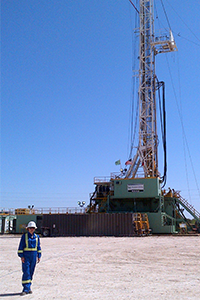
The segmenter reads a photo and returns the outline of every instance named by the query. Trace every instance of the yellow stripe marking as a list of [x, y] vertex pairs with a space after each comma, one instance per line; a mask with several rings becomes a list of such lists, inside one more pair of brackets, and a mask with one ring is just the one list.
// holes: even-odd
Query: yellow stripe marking
[[36, 247], [34, 248], [29, 248], [28, 245], [28, 233], [26, 233], [25, 236], [25, 240], [26, 248], [24, 248], [24, 251], [37, 251], [38, 242], [38, 238], [36, 235]]
[[29, 283], [33, 281], [31, 280], [25, 280], [23, 281], [22, 279], [22, 284]]

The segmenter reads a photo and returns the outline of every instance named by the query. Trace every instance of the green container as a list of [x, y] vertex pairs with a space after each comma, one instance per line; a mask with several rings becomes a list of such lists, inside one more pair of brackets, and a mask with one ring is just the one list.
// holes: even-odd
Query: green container
[[176, 220], [165, 213], [160, 211], [159, 211], [155, 213], [151, 213], [149, 212], [147, 213], [151, 230], [153, 234], [168, 234], [177, 233], [175, 223], [176, 225]]
[[161, 196], [161, 190], [160, 185], [159, 178], [138, 178], [136, 179], [124, 179], [114, 180], [114, 197], [111, 198], [115, 198], [118, 199], [137, 198], [154, 198], [159, 197], [160, 194]]
[[17, 215], [16, 222], [16, 233], [22, 233], [26, 232], [26, 228], [27, 224], [31, 221], [34, 221], [36, 224], [38, 228], [37, 228], [36, 232], [40, 232], [40, 228], [41, 224], [40, 225], [41, 215], [33, 214], [29, 214], [31, 215]]

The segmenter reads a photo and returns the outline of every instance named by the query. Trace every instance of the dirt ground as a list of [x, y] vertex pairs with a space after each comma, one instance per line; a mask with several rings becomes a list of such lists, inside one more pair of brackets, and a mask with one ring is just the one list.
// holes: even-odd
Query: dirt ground
[[[111, 299], [109, 300], [134, 299], [140, 300], [149, 299], [169, 300], [200, 299], [200, 236], [151, 236], [149, 237], [124, 237], [120, 238], [110, 237], [71, 237], [41, 238], [41, 242], [43, 254], [41, 261], [37, 266], [34, 276], [32, 288], [33, 294], [22, 296], [26, 299], [69, 299], [76, 300]], [[20, 260], [17, 256], [17, 252], [20, 236], [14, 236], [4, 235], [0, 237], [0, 258], [1, 262], [0, 275], [0, 299], [21, 299], [20, 293], [22, 289], [21, 284], [21, 264]]]

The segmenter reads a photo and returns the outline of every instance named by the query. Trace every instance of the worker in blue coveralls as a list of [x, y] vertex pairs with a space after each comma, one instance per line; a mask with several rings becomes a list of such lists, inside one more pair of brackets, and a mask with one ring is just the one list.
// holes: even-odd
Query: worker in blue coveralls
[[23, 290], [21, 294], [22, 296], [27, 294], [31, 294], [32, 293], [31, 289], [31, 285], [34, 271], [35, 270], [36, 262], [38, 263], [40, 262], [41, 254], [40, 240], [39, 236], [34, 233], [34, 232], [37, 227], [36, 228], [36, 224], [34, 221], [30, 221], [27, 226], [26, 228], [28, 232], [24, 233], [21, 238], [18, 250], [18, 255], [21, 259], [22, 263], [22, 272], [23, 270], [22, 282]]

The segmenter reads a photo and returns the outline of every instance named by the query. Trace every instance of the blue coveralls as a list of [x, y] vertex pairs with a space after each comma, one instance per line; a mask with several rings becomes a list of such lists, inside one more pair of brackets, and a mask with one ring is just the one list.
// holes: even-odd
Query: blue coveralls
[[32, 235], [28, 232], [24, 234], [23, 234], [21, 238], [18, 250], [18, 254], [19, 258], [24, 257], [26, 262], [22, 263], [22, 269], [23, 273], [22, 280], [23, 292], [29, 293], [30, 289], [33, 275], [37, 260], [37, 256], [39, 258], [41, 257], [41, 253], [40, 240], [39, 236], [34, 233]]

